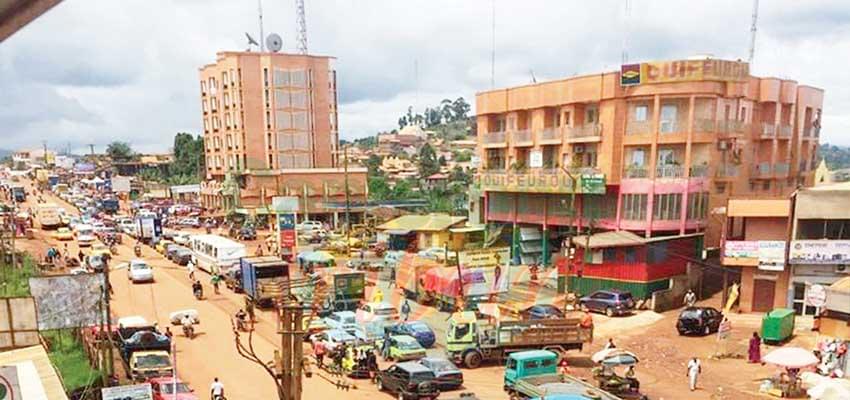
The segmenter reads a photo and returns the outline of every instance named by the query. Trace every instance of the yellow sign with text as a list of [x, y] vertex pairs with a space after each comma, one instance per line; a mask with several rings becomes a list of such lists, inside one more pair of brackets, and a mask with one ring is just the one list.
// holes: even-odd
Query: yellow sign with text
[[749, 64], [745, 62], [710, 59], [692, 60], [649, 62], [640, 64], [640, 83], [658, 83], [692, 81], [716, 81], [737, 82], [746, 81], [749, 76]]

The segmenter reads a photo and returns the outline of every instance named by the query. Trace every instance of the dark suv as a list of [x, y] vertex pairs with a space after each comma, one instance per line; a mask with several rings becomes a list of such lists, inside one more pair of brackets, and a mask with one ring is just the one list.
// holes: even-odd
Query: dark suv
[[697, 333], [707, 335], [718, 331], [719, 326], [723, 319], [723, 314], [719, 311], [711, 307], [691, 307], [684, 309], [680, 314], [676, 326], [677, 330], [680, 335], [691, 333]]
[[437, 386], [434, 382], [436, 378], [433, 372], [421, 364], [414, 362], [402, 362], [394, 365], [383, 371], [379, 371], [376, 380], [376, 384], [379, 391], [386, 391], [391, 393], [397, 395], [399, 400], [432, 400], [437, 398], [440, 393]]
[[628, 314], [634, 310], [635, 304], [631, 293], [614, 289], [610, 290], [600, 290], [583, 297], [579, 300], [579, 304], [582, 310], [587, 311], [591, 311], [604, 313], [608, 316]]

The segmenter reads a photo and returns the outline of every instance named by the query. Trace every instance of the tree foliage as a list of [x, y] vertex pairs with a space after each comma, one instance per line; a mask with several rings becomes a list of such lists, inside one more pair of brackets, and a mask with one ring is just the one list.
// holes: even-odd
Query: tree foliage
[[129, 143], [125, 142], [117, 141], [113, 141], [108, 145], [106, 149], [106, 153], [113, 161], [124, 162], [132, 160], [136, 156]]
[[460, 122], [466, 124], [470, 119], [468, 115], [471, 109], [471, 105], [461, 96], [454, 100], [446, 99], [442, 100], [439, 105], [433, 107], [426, 107], [423, 114], [414, 114], [412, 107], [408, 107], [406, 114], [399, 117], [398, 122], [399, 128], [415, 124], [429, 128], [433, 128], [442, 125]]
[[818, 152], [819, 157], [826, 161], [827, 167], [832, 170], [846, 168], [850, 168], [850, 147], [837, 146], [826, 143], [820, 145]]
[[421, 148], [418, 156], [420, 177], [424, 179], [425, 178], [440, 171], [440, 165], [436, 155], [436, 153], [429, 143], [425, 143]]
[[199, 182], [205, 169], [204, 142], [201, 136], [196, 137], [188, 133], [177, 133], [174, 138], [174, 144], [173, 149], [174, 161], [168, 166], [169, 176], [169, 180], [176, 182], [182, 182], [174, 184], [190, 184]]

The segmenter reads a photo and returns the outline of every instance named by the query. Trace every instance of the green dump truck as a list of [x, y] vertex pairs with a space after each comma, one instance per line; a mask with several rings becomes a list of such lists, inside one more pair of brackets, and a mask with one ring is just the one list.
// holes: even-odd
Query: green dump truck
[[482, 362], [493, 361], [501, 361], [508, 355], [514, 352], [533, 349], [541, 349], [561, 353], [574, 349], [582, 350], [584, 344], [592, 341], [593, 335], [592, 316], [583, 312], [570, 312], [563, 318], [552, 319], [496, 321], [491, 323], [486, 320], [479, 320], [474, 312], [465, 311], [452, 314], [446, 331], [448, 356], [457, 364], [469, 368], [477, 368]]

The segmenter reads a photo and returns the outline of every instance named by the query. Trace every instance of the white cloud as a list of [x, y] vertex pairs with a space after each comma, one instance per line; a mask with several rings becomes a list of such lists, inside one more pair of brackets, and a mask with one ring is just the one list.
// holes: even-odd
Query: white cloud
[[[216, 51], [245, 49], [244, 31], [258, 35], [255, 1], [191, 0], [65, 1], [0, 45], [0, 134], [8, 147], [34, 146], [47, 139], [51, 146], [80, 148], [91, 142], [103, 146], [113, 139], [128, 140], [139, 150], [160, 151], [169, 148], [175, 131], [200, 132], [197, 69], [214, 60]], [[420, 110], [445, 98], [465, 97], [474, 105], [474, 92], [490, 88], [491, 0], [337, 1], [306, 2], [310, 52], [335, 56], [339, 82], [341, 137], [348, 138], [364, 136], [395, 127], [399, 116], [414, 103]], [[704, 52], [727, 58], [745, 58], [749, 43], [750, 3], [738, 0], [696, 1], [633, 1], [629, 24], [623, 23], [623, 1], [567, 2], [560, 0], [496, 1], [496, 85], [500, 87], [529, 83], [533, 72], [538, 81], [614, 69], [619, 65], [625, 26], [629, 26], [629, 53], [631, 61], [679, 58]], [[755, 74], [785, 77], [826, 89], [822, 141], [850, 146], [850, 80], [842, 58], [850, 53], [850, 4], [840, 0], [812, 2], [784, 0], [761, 3]], [[265, 1], [265, 33], [278, 32], [284, 37], [284, 50], [295, 50], [294, 1]], [[418, 65], [418, 79], [414, 79], [414, 60]]]

